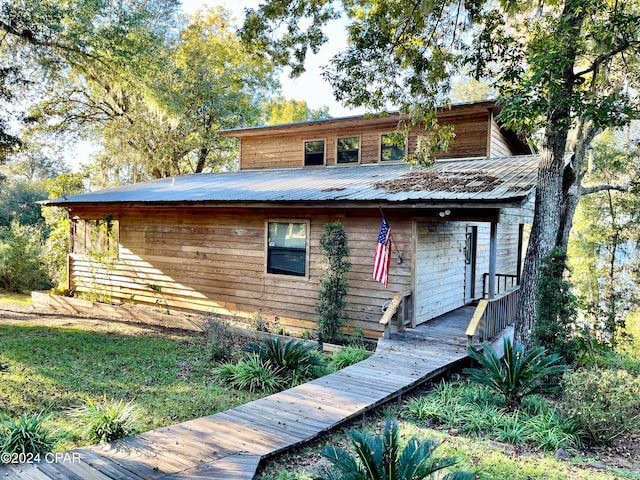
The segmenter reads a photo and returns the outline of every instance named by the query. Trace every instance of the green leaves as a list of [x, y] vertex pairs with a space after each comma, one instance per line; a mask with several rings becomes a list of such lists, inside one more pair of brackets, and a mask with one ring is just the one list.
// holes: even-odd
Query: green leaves
[[[431, 457], [437, 446], [431, 439], [420, 440], [414, 436], [405, 442], [401, 439], [399, 427], [397, 423], [387, 419], [382, 435], [372, 435], [366, 432], [353, 429], [349, 430], [347, 434], [351, 441], [355, 455], [344, 449], [333, 446], [329, 446], [322, 449], [322, 454], [332, 463], [333, 468], [317, 478], [327, 480], [407, 480], [431, 478], [434, 473], [453, 465], [457, 462], [454, 457], [438, 458]], [[475, 478], [471, 473], [465, 472], [448, 473], [443, 479], [471, 479]]]
[[324, 340], [336, 339], [340, 333], [340, 329], [348, 319], [346, 311], [346, 300], [348, 285], [346, 277], [351, 267], [348, 257], [350, 252], [347, 235], [343, 225], [339, 222], [327, 223], [320, 237], [320, 245], [322, 249], [322, 256], [318, 266], [324, 271], [320, 282], [319, 301], [316, 310], [319, 315], [318, 326], [319, 332]]
[[26, 413], [15, 419], [10, 419], [0, 415], [0, 452], [4, 453], [41, 454], [51, 452], [55, 447], [59, 439], [58, 433], [46, 426], [49, 416], [43, 412], [31, 414]]
[[470, 357], [481, 365], [484, 370], [478, 369], [466, 369], [471, 381], [487, 386], [504, 397], [505, 405], [508, 409], [518, 409], [524, 396], [535, 394], [550, 394], [558, 389], [557, 384], [550, 381], [549, 377], [557, 376], [568, 369], [565, 365], [559, 364], [560, 356], [556, 354], [547, 355], [543, 347], [532, 348], [527, 351], [522, 343], [514, 346], [509, 338], [505, 337], [503, 344], [504, 348], [504, 356], [502, 360], [490, 344], [485, 342], [481, 350], [473, 346], [469, 347], [467, 351]]

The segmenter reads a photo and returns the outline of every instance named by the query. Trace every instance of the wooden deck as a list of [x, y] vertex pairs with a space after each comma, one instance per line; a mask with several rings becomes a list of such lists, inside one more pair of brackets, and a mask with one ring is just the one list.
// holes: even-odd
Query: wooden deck
[[394, 334], [388, 339], [380, 340], [375, 354], [363, 362], [305, 384], [220, 413], [126, 438], [107, 445], [82, 448], [71, 451], [57, 462], [0, 466], [0, 478], [33, 480], [68, 479], [86, 480], [155, 479], [188, 480], [197, 479], [249, 480], [253, 478], [261, 460], [308, 441], [354, 417], [394, 398], [446, 370], [466, 357], [465, 329], [473, 313], [473, 307], [464, 307], [411, 330]]

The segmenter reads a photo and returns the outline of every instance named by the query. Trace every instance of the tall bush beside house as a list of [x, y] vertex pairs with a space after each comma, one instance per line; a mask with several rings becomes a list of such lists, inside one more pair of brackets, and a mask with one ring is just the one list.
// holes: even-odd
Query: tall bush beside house
[[320, 237], [320, 244], [322, 251], [322, 257], [317, 265], [322, 269], [323, 273], [320, 283], [319, 302], [316, 310], [319, 315], [318, 326], [319, 332], [323, 340], [334, 340], [339, 336], [340, 330], [348, 319], [346, 311], [346, 299], [348, 288], [346, 277], [351, 267], [351, 263], [347, 261], [350, 251], [348, 245], [348, 238], [343, 226], [339, 221], [325, 224], [325, 228]]
[[548, 351], [559, 354], [565, 362], [570, 364], [574, 362], [579, 346], [575, 333], [575, 326], [578, 304], [576, 296], [571, 292], [571, 284], [563, 276], [567, 266], [566, 248], [556, 248], [543, 258], [536, 288], [536, 300], [537, 304], [536, 315], [537, 319], [532, 331], [532, 344], [543, 347]]
[[0, 289], [15, 292], [20, 292], [50, 288], [51, 284], [47, 273], [40, 259], [43, 253], [41, 230], [35, 226], [24, 226], [14, 221], [10, 227], [0, 227]]

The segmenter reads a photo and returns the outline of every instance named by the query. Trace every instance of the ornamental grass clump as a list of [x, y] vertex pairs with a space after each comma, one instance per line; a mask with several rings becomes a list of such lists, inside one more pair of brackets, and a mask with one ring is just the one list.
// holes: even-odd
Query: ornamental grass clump
[[351, 345], [342, 348], [331, 355], [331, 358], [329, 363], [331, 368], [336, 371], [355, 364], [368, 358], [370, 354], [363, 345]]
[[60, 437], [55, 431], [46, 426], [46, 424], [50, 417], [42, 411], [38, 413], [25, 414], [14, 419], [4, 417], [0, 417], [0, 452], [6, 454], [22, 454], [35, 455], [48, 453], [53, 451]]
[[224, 382], [236, 388], [248, 391], [253, 393], [260, 391], [267, 393], [273, 393], [281, 390], [285, 387], [284, 376], [281, 368], [274, 365], [260, 357], [257, 353], [250, 353], [236, 363], [228, 362], [222, 365], [217, 371], [218, 378]]
[[136, 425], [139, 419], [137, 407], [131, 402], [126, 403], [122, 400], [107, 399], [105, 394], [101, 402], [94, 402], [91, 398], [87, 397], [84, 404], [72, 412], [72, 416], [80, 423], [81, 437], [91, 443], [104, 443], [116, 440], [130, 435], [136, 432]]

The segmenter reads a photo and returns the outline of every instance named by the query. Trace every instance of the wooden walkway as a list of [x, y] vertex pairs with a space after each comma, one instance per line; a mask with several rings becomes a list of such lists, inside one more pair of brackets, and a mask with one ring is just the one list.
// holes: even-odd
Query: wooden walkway
[[107, 445], [82, 448], [68, 452], [56, 462], [42, 461], [37, 464], [8, 465], [0, 468], [0, 479], [48, 480], [53, 479], [92, 480], [149, 479], [178, 480], [197, 479], [248, 480], [253, 478], [261, 460], [308, 441], [348, 420], [392, 399], [445, 371], [466, 357], [465, 329], [473, 313], [473, 307], [464, 307], [416, 328], [380, 341], [375, 354], [365, 361], [332, 374], [288, 390], [263, 398], [224, 412], [126, 438]]

